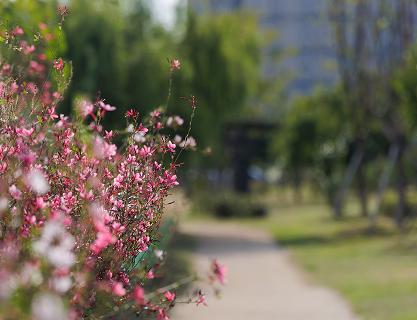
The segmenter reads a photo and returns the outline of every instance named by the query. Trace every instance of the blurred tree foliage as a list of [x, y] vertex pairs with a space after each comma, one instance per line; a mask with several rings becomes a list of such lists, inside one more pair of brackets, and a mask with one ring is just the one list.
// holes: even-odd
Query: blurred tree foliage
[[85, 94], [93, 98], [98, 95], [119, 108], [107, 120], [107, 126], [119, 129], [125, 125], [124, 112], [131, 108], [137, 108], [142, 114], [161, 105], [165, 100], [168, 88], [168, 74], [169, 66], [166, 59], [171, 55], [173, 46], [171, 37], [163, 28], [153, 23], [149, 10], [141, 1], [83, 0], [72, 0], [70, 4], [70, 15], [65, 23], [65, 31], [68, 41], [67, 59], [73, 61], [74, 71], [73, 81], [69, 92], [67, 107], [71, 105], [75, 97], [80, 94]]
[[317, 183], [330, 201], [333, 199], [335, 188], [340, 180], [341, 171], [345, 165], [349, 141], [351, 136], [349, 125], [346, 121], [347, 107], [343, 100], [342, 91], [336, 88], [328, 91], [318, 90], [312, 96], [295, 98], [291, 107], [282, 120], [280, 128], [277, 133], [277, 137], [272, 146], [273, 153], [277, 155], [279, 162], [285, 173], [285, 177], [297, 190], [306, 179]]
[[189, 92], [196, 96], [198, 101], [198, 109], [193, 128], [193, 133], [198, 139], [201, 146], [211, 146], [215, 160], [224, 159], [224, 154], [222, 148], [222, 135], [225, 122], [234, 121], [247, 117], [254, 109], [250, 103], [259, 88], [261, 55], [260, 57], [261, 40], [256, 18], [252, 15], [244, 12], [239, 12], [227, 14], [197, 16], [191, 11], [188, 16], [185, 34], [180, 46], [181, 56], [184, 62], [184, 80], [185, 88], [179, 92]]

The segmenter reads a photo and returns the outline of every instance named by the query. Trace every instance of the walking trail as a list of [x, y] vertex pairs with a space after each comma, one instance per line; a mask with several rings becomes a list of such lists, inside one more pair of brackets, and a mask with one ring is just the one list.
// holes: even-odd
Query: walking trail
[[205, 291], [209, 307], [201, 306], [197, 307], [193, 304], [177, 305], [172, 316], [172, 320], [265, 320], [269, 319], [278, 320], [357, 320], [349, 306], [338, 294], [331, 290], [308, 282], [298, 268], [293, 264], [286, 250], [279, 248], [275, 243], [272, 238], [262, 231], [248, 227], [228, 224], [210, 223], [188, 223], [181, 228], [183, 233], [196, 237], [198, 243], [193, 254], [193, 259], [196, 270], [207, 270], [211, 260], [215, 258], [228, 267], [228, 273], [227, 284], [224, 288], [220, 299], [215, 298], [208, 287]]

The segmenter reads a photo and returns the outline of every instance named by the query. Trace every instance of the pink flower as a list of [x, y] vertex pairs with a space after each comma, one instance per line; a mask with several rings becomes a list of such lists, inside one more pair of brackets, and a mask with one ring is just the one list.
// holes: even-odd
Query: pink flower
[[26, 86], [27, 91], [33, 94], [36, 94], [38, 92], [38, 88], [37, 87], [33, 82], [29, 82]]
[[97, 237], [95, 241], [91, 244], [90, 248], [92, 252], [96, 255], [97, 255], [104, 249], [109, 245], [116, 242], [117, 238], [112, 235], [110, 231], [106, 230], [97, 233]]
[[58, 58], [60, 59], [55, 59], [53, 63], [53, 67], [57, 70], [59, 71], [63, 70], [64, 66], [64, 62], [62, 58]]
[[173, 153], [175, 152], [176, 145], [170, 141], [167, 143], [167, 146], [170, 152]]
[[198, 293], [198, 298], [196, 302], [196, 305], [199, 306], [200, 304], [204, 304], [202, 305], [207, 306], [207, 304], [205, 296], [201, 291], [200, 289]]
[[167, 300], [167, 301], [172, 302], [175, 300], [176, 294], [169, 291], [165, 291], [167, 292], [164, 292], [164, 295]]
[[105, 104], [101, 99], [98, 103], [99, 107], [106, 111], [110, 112], [116, 110], [116, 107], [114, 107], [108, 104]]
[[80, 104], [78, 106], [78, 110], [83, 118], [85, 119], [88, 115], [92, 115], [94, 109], [94, 105], [90, 102], [86, 100], [82, 100]]
[[147, 272], [146, 277], [148, 279], [154, 279], [155, 277], [155, 276], [153, 272], [153, 270], [151, 270]]
[[145, 303], [145, 294], [144, 289], [140, 286], [136, 286], [133, 291], [133, 297], [136, 303], [140, 306], [144, 305]]
[[59, 118], [57, 114], [55, 112], [55, 107], [52, 107], [48, 109], [47, 112], [49, 116], [52, 120], [55, 119]]
[[139, 154], [142, 158], [143, 157], [151, 156], [153, 153], [150, 147], [146, 146], [144, 146], [139, 150]]
[[169, 320], [169, 318], [165, 310], [163, 309], [159, 309], [157, 315], [157, 320]]
[[161, 113], [159, 110], [155, 110], [150, 113], [150, 114], [152, 118], [156, 118], [160, 117]]
[[214, 275], [219, 282], [220, 282], [223, 286], [226, 282], [227, 267], [223, 265], [222, 265], [216, 260], [215, 259], [212, 263], [212, 270]]
[[123, 232], [125, 230], [125, 226], [121, 225], [119, 222], [113, 222], [112, 227], [114, 231], [114, 232], [119, 233]]
[[139, 114], [134, 109], [130, 109], [125, 113], [125, 117], [128, 118], [136, 118]]
[[171, 66], [171, 71], [179, 70], [181, 66], [181, 64], [179, 60], [177, 59], [173, 59], [170, 64]]
[[115, 179], [114, 177], [113, 184], [114, 186], [119, 188], [122, 187], [122, 186], [124, 179], [123, 175], [121, 175], [119, 174]]
[[143, 134], [146, 134], [149, 130], [145, 127], [144, 127], [142, 123], [139, 125], [139, 127], [137, 131]]
[[105, 130], [105, 137], [107, 140], [111, 140], [111, 139], [113, 136], [113, 131], [111, 130], [109, 131]]
[[29, 64], [30, 69], [28, 70], [32, 73], [42, 73], [45, 69], [45, 67], [41, 64], [36, 61], [32, 60]]
[[22, 49], [24, 54], [27, 55], [28, 55], [34, 52], [35, 50], [35, 46], [33, 45], [27, 45], [29, 44], [25, 41], [21, 41], [20, 44], [20, 45]]
[[94, 154], [97, 159], [103, 159], [110, 158], [116, 155], [117, 147], [113, 144], [109, 144], [102, 139], [101, 137], [97, 136], [95, 137], [93, 144], [93, 150]]
[[117, 296], [121, 297], [125, 295], [126, 294], [126, 290], [124, 288], [122, 283], [120, 282], [113, 282], [112, 287], [112, 292]]
[[34, 132], [34, 128], [33, 127], [29, 129], [21, 128], [17, 128], [15, 129], [16, 133], [20, 136], [26, 137], [30, 137], [33, 133]]
[[37, 197], [36, 200], [36, 207], [37, 209], [41, 209], [45, 208], [47, 204], [45, 202], [43, 198], [44, 197]]
[[9, 192], [14, 199], [16, 200], [20, 200], [22, 196], [22, 192], [14, 185], [13, 185], [9, 187]]
[[19, 26], [17, 26], [12, 30], [11, 34], [14, 36], [21, 35], [25, 34], [24, 33], [23, 29]]
[[174, 174], [172, 174], [167, 171], [165, 171], [164, 175], [165, 179], [163, 181], [168, 187], [180, 185], [179, 184], [177, 180], [177, 176]]

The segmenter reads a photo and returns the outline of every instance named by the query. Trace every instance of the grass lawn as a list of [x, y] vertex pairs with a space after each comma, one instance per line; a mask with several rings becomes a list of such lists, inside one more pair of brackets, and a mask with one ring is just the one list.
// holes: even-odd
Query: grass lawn
[[[254, 222], [258, 225], [272, 232], [281, 245], [289, 249], [295, 261], [311, 275], [312, 280], [337, 290], [350, 302], [356, 312], [366, 320], [417, 320], [417, 249], [414, 233], [399, 235], [389, 221], [381, 221], [377, 232], [373, 234], [368, 234], [366, 220], [350, 215], [341, 221], [336, 221], [332, 219], [328, 208], [322, 204], [290, 206], [274, 209], [269, 218]], [[353, 205], [347, 212], [356, 212]]]

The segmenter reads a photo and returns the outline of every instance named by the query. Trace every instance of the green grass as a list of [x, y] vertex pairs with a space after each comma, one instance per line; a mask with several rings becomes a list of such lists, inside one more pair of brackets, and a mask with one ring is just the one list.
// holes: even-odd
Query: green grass
[[[322, 204], [291, 206], [274, 209], [269, 218], [256, 222], [259, 226], [267, 229], [274, 235], [281, 245], [289, 249], [297, 263], [305, 269], [314, 281], [337, 290], [350, 302], [356, 312], [365, 319], [386, 320], [400, 320], [417, 319], [417, 253], [414, 234], [399, 235], [390, 222], [381, 221], [376, 233], [368, 233], [366, 220], [353, 215], [347, 217], [341, 221], [336, 221], [332, 219], [328, 208]], [[355, 212], [356, 208], [352, 205], [348, 212]]]

